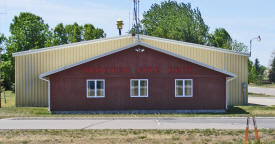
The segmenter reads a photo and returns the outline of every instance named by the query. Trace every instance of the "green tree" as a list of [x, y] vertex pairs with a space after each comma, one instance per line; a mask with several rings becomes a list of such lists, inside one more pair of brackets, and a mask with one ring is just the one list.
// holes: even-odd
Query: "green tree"
[[243, 43], [239, 42], [235, 40], [231, 43], [232, 50], [233, 50], [240, 53], [248, 53], [248, 47]]
[[141, 24], [138, 24], [138, 26], [136, 26], [136, 24], [134, 24], [128, 33], [134, 35], [136, 34], [137, 28], [138, 27], [139, 29], [139, 34], [141, 34], [145, 33], [145, 32]]
[[84, 27], [84, 32], [83, 36], [85, 40], [91, 40], [96, 38], [95, 33], [95, 27], [91, 24], [85, 24]]
[[84, 26], [84, 30], [83, 34], [84, 40], [89, 40], [96, 39], [104, 37], [104, 33], [103, 29], [96, 28], [91, 24], [85, 24]]
[[256, 58], [255, 61], [253, 68], [255, 69], [255, 72], [256, 78], [252, 81], [257, 84], [261, 84], [263, 79], [264, 79], [264, 72], [266, 68], [267, 67], [265, 67], [259, 64], [261, 63], [259, 62], [258, 58]]
[[[2, 52], [4, 48], [3, 44], [6, 39], [4, 35], [2, 34], [0, 34], [0, 47], [1, 57], [1, 61], [3, 61], [2, 54]], [[3, 80], [2, 79], [3, 79], [3, 75], [2, 74], [3, 74], [3, 70], [1, 68], [0, 71], [1, 73], [0, 72], [1, 76], [1, 80], [0, 78], [1, 83], [2, 84]], [[1, 87], [0, 88], [2, 89], [2, 85], [1, 85]], [[2, 62], [1, 65], [2, 67]]]
[[236, 40], [232, 40], [232, 39], [229, 33], [223, 28], [219, 28], [215, 30], [213, 34], [209, 34], [209, 45], [217, 47], [226, 49], [233, 50], [240, 53], [247, 53], [248, 51], [248, 47], [243, 43], [239, 42]]
[[50, 35], [49, 27], [48, 24], [45, 24], [43, 19], [42, 18], [31, 13], [26, 12], [22, 12], [18, 15], [20, 16], [15, 16], [10, 25], [10, 31], [11, 35], [9, 38], [8, 45], [7, 47], [10, 52], [14, 52], [23, 51], [31, 49], [35, 49], [45, 47], [46, 42]]
[[264, 74], [265, 69], [266, 71], [266, 67], [262, 65], [260, 67], [259, 73], [262, 77]]
[[[13, 74], [13, 70], [12, 61], [10, 57], [5, 53], [4, 53], [2, 53], [1, 56], [1, 67], [0, 65], [1, 73], [1, 86], [5, 88], [5, 89], [14, 90], [13, 80], [13, 76], [10, 75]], [[7, 39], [6, 38], [2, 33], [0, 36], [0, 47], [1, 51], [4, 50], [4, 52], [5, 52], [5, 46], [4, 46]]]
[[66, 44], [68, 43], [68, 39], [65, 28], [62, 23], [60, 23], [57, 25], [56, 26], [53, 31], [53, 45], [59, 45]]
[[66, 25], [65, 28], [68, 38], [68, 39], [70, 43], [79, 42], [83, 40], [82, 36], [83, 32], [82, 34], [83, 27], [79, 25], [75, 22], [73, 25]]
[[5, 59], [6, 60], [2, 62], [1, 68], [3, 72], [3, 73], [0, 74], [3, 76], [4, 82], [3, 82], [6, 89], [11, 89], [12, 86], [14, 82], [14, 60], [12, 57], [12, 53], [26, 50], [42, 48], [46, 46], [50, 43], [51, 37], [51, 33], [49, 30], [49, 25], [45, 24], [43, 19], [42, 18], [31, 13], [25, 12], [21, 12], [19, 15], [14, 17], [11, 24], [10, 25], [10, 30], [11, 36], [7, 38], [6, 45], [6, 53], [4, 54], [3, 55]]
[[275, 56], [272, 61], [271, 68], [271, 69], [268, 76], [270, 81], [274, 83], [275, 83]]
[[254, 83], [256, 80], [256, 73], [255, 68], [252, 61], [248, 60], [248, 83]]
[[260, 63], [257, 57], [255, 60], [254, 67], [255, 65], [256, 74], [259, 75], [260, 73]]
[[210, 45], [221, 48], [230, 49], [230, 50], [232, 49], [231, 45], [232, 43], [232, 39], [229, 33], [223, 28], [219, 28], [215, 30], [213, 34], [209, 34], [209, 41]]
[[5, 38], [4, 34], [0, 34], [0, 47], [1, 51], [4, 50], [4, 44], [6, 40], [6, 36]]
[[15, 77], [10, 74], [14, 74], [13, 69], [12, 61], [10, 60], [6, 61], [2, 61], [1, 64], [1, 78], [3, 82], [2, 85], [5, 89], [12, 90], [14, 90], [14, 87], [13, 84], [14, 83], [13, 78]]
[[2, 49], [2, 45], [6, 39], [7, 38], [3, 35], [5, 34], [0, 34], [0, 46]]
[[106, 35], [103, 30], [104, 29], [96, 28], [95, 31], [94, 36], [95, 34], [95, 39], [97, 39], [105, 37]]
[[191, 8], [191, 4], [179, 3], [175, 1], [169, 1], [171, 0], [160, 3], [162, 4], [153, 4], [148, 11], [144, 13], [142, 22], [147, 35], [155, 36], [165, 38], [172, 39], [189, 42], [201, 44], [206, 44], [208, 35], [208, 27], [205, 23], [198, 8], [194, 9]]

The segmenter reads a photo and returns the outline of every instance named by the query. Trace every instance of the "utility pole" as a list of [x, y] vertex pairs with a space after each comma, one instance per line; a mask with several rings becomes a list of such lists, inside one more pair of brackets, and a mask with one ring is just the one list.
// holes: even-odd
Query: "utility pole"
[[138, 41], [140, 41], [139, 30], [140, 25], [139, 20], [139, 2], [141, 1], [137, 0], [133, 0], [134, 4], [134, 17], [136, 28], [136, 33]]

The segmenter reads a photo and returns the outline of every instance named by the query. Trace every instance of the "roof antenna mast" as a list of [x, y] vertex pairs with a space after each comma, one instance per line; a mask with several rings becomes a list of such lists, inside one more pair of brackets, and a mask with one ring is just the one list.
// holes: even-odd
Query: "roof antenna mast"
[[137, 0], [133, 0], [134, 4], [134, 16], [136, 31], [136, 33], [138, 41], [140, 41], [139, 30], [139, 25], [140, 27], [139, 20], [139, 2], [141, 1]]

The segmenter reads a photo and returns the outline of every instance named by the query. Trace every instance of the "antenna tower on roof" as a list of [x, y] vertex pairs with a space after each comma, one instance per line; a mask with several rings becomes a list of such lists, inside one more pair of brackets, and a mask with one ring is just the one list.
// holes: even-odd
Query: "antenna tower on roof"
[[139, 4], [140, 0], [133, 0], [134, 4], [134, 16], [136, 31], [136, 33], [138, 41], [140, 41], [139, 30], [140, 25], [139, 14]]

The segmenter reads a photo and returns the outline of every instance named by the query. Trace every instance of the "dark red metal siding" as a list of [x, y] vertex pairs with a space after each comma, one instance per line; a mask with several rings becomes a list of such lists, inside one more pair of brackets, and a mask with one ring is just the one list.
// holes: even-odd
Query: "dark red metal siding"
[[[129, 49], [89, 62], [55, 74], [50, 76], [51, 86], [51, 110], [56, 111], [81, 110], [178, 110], [225, 109], [226, 89], [226, 75], [174, 57], [145, 47], [138, 47], [146, 50], [142, 53], [136, 52], [135, 47]], [[105, 79], [105, 98], [86, 98], [86, 79]], [[149, 86], [148, 91], [149, 97], [145, 98], [134, 98], [130, 97], [130, 79], [148, 79]], [[175, 97], [175, 79], [193, 79], [193, 97], [189, 98], [179, 97]], [[184, 69], [184, 72], [169, 72], [169, 68], [179, 68], [179, 70]], [[147, 67], [146, 72], [140, 72], [139, 68]], [[158, 70], [157, 71], [147, 72], [149, 68]], [[123, 68], [128, 68], [130, 72], [124, 71]], [[122, 68], [121, 72], [117, 72], [117, 68]], [[112, 73], [112, 68], [115, 68], [116, 72]], [[96, 68], [101, 70], [99, 71], [95, 71]], [[95, 69], [91, 73], [90, 69]]]

